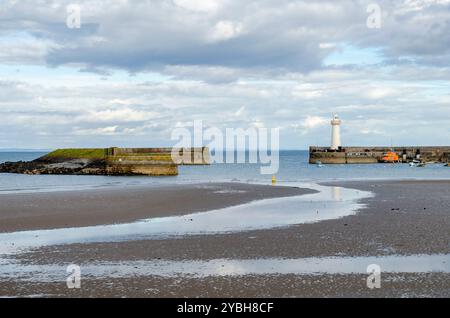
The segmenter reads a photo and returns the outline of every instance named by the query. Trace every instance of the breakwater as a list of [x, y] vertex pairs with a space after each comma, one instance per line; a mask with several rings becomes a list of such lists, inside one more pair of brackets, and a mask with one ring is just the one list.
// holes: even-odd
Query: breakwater
[[199, 148], [109, 148], [105, 150], [105, 158], [106, 174], [111, 175], [125, 175], [129, 174], [136, 175], [178, 175], [178, 165], [205, 165], [209, 164], [209, 151], [207, 147], [201, 147]]
[[7, 173], [36, 174], [63, 174], [86, 175], [144, 175], [161, 176], [178, 175], [178, 165], [204, 165], [209, 164], [209, 150], [207, 147], [193, 148], [122, 148], [112, 147], [110, 148], [78, 149], [58, 149], [35, 160], [27, 162], [6, 162], [0, 165], [0, 172]]
[[429, 162], [446, 163], [450, 162], [450, 146], [419, 146], [397, 147], [341, 147], [337, 150], [333, 150], [328, 147], [321, 147], [311, 146], [309, 150], [309, 163], [313, 164], [319, 161], [325, 164], [353, 164], [374, 163], [378, 163], [387, 152], [391, 151], [396, 153], [399, 157], [400, 162], [407, 163], [416, 160], [423, 162]]

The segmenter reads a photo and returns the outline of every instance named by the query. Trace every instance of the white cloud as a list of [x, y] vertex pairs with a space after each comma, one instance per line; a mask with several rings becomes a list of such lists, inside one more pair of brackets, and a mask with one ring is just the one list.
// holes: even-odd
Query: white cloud
[[231, 39], [236, 37], [240, 35], [243, 31], [243, 27], [242, 23], [230, 21], [219, 21], [214, 27], [212, 31], [209, 36], [209, 40], [214, 42], [219, 41], [223, 41]]
[[152, 120], [157, 120], [161, 115], [157, 112], [145, 111], [135, 110], [128, 108], [124, 108], [120, 109], [110, 109], [95, 111], [90, 111], [86, 114], [79, 117], [77, 120], [87, 122], [138, 122]]
[[321, 49], [331, 49], [336, 48], [336, 44], [334, 43], [320, 43], [319, 46]]
[[370, 99], [379, 99], [388, 97], [396, 95], [398, 93], [394, 88], [390, 87], [380, 87], [376, 88], [369, 88], [365, 90], [361, 91], [363, 95]]
[[308, 83], [302, 83], [304, 84], [299, 84], [294, 87], [292, 91], [292, 96], [296, 98], [303, 99], [313, 99], [322, 97], [324, 93], [324, 91], [317, 85], [312, 84]]
[[179, 6], [185, 9], [197, 12], [208, 13], [212, 13], [216, 12], [219, 8], [220, 6], [220, 2], [215, 0], [174, 0], [174, 3]]
[[312, 116], [308, 115], [305, 120], [301, 123], [301, 126], [307, 129], [311, 129], [328, 124], [329, 120], [325, 118], [316, 116]]
[[0, 37], [0, 63], [9, 64], [32, 64], [45, 63], [45, 59], [51, 50], [62, 47], [61, 46], [49, 40], [43, 39], [37, 39], [30, 37], [8, 37], [4, 38]]
[[74, 134], [77, 135], [88, 136], [93, 135], [91, 136], [104, 135], [108, 136], [112, 135], [115, 135], [119, 133], [117, 130], [118, 130], [118, 126], [109, 126], [107, 127], [96, 128], [88, 129], [74, 129]]

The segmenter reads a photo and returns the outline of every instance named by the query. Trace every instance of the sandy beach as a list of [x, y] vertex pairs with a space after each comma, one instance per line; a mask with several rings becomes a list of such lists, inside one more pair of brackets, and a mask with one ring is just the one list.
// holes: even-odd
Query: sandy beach
[[[269, 229], [210, 235], [192, 235], [179, 238], [171, 238], [76, 244], [44, 247], [12, 256], [18, 264], [40, 266], [77, 264], [81, 267], [96, 263], [120, 264], [129, 262], [136, 265], [159, 260], [178, 262], [230, 260], [291, 259], [342, 257], [373, 257], [450, 254], [450, 181], [357, 181], [328, 184], [326, 186], [338, 186], [373, 192], [375, 196], [361, 200], [366, 205], [356, 213], [341, 218]], [[450, 264], [446, 264], [447, 272], [413, 273], [383, 273], [382, 288], [373, 290], [366, 287], [367, 274], [331, 274], [297, 275], [284, 273], [261, 275], [210, 276], [198, 278], [186, 276], [163, 277], [149, 272], [139, 276], [121, 277], [83, 277], [83, 288], [75, 290], [67, 289], [65, 281], [47, 282], [18, 282], [11, 279], [1, 279], [0, 296], [50, 295], [68, 297], [303, 297], [450, 297]], [[73, 223], [78, 226], [129, 221], [147, 217], [176, 215], [188, 211], [203, 211], [269, 197], [283, 197], [311, 193], [311, 190], [241, 184], [207, 184], [188, 188], [181, 186], [174, 189], [158, 188], [151, 195], [142, 189], [124, 192], [122, 197], [108, 190], [88, 195], [81, 192], [24, 195], [25, 200], [10, 195], [4, 196], [8, 203], [1, 207], [2, 231], [46, 228], [44, 224], [62, 227], [72, 219], [79, 219]], [[39, 202], [52, 202], [54, 211], [64, 203], [64, 211], [48, 213], [35, 207], [45, 221], [34, 221], [32, 209], [21, 208], [19, 202], [33, 203], [40, 207]], [[100, 208], [90, 218], [86, 206], [96, 203], [108, 210], [110, 200], [119, 204], [111, 215]], [[139, 208], [153, 207], [143, 214], [120, 214], [127, 205]], [[168, 199], [171, 204], [163, 205]]]
[[209, 184], [175, 185], [155, 187], [141, 186], [122, 188], [99, 189], [59, 192], [14, 194], [1, 194], [0, 219], [0, 232], [10, 232], [28, 230], [89, 226], [107, 224], [132, 222], [140, 219], [187, 214], [193, 212], [201, 212], [249, 202], [262, 199], [305, 194], [315, 192], [308, 189], [302, 189], [291, 187], [277, 187], [232, 183], [213, 183]]

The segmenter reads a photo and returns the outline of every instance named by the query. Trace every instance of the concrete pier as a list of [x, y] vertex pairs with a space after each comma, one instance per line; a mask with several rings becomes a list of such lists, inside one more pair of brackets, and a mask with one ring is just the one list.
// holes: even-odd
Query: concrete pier
[[329, 147], [321, 147], [311, 146], [309, 152], [309, 163], [314, 164], [318, 161], [320, 161], [325, 164], [353, 164], [378, 163], [387, 152], [392, 151], [397, 153], [401, 162], [406, 163], [416, 160], [423, 162], [429, 162], [446, 163], [450, 162], [450, 146], [419, 146], [397, 147], [341, 147], [336, 150], [332, 149]]
[[172, 176], [178, 174], [178, 165], [205, 165], [209, 164], [209, 150], [207, 147], [193, 148], [121, 148], [113, 147], [111, 148], [92, 148], [58, 149], [32, 161], [26, 162], [21, 161], [17, 162], [7, 162], [0, 164], [0, 173], [43, 174], [90, 175], [139, 175], [162, 176]]
[[[178, 165], [204, 165], [209, 164], [209, 149], [204, 147], [200, 148], [119, 148], [114, 147], [105, 149], [106, 174], [125, 175], [129, 174], [138, 175], [153, 175], [157, 176], [168, 175], [178, 175]], [[178, 161], [174, 157], [186, 159]]]

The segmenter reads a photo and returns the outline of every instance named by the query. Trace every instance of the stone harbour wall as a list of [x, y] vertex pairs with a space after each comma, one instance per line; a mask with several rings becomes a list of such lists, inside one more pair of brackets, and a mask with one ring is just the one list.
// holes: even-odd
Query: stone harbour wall
[[354, 164], [375, 163], [379, 162], [386, 152], [393, 151], [397, 153], [401, 162], [407, 163], [415, 160], [419, 160], [423, 162], [429, 162], [446, 163], [450, 161], [450, 146], [438, 146], [434, 147], [420, 146], [396, 147], [342, 147], [337, 151], [332, 150], [328, 147], [318, 147], [312, 146], [309, 151], [310, 152], [309, 161], [312, 165], [318, 161], [320, 161], [325, 164]]

